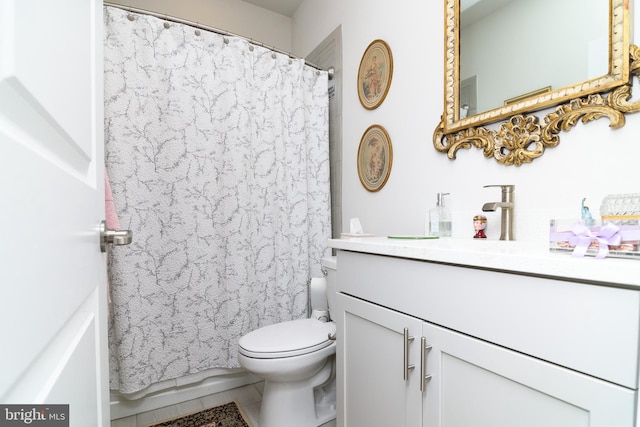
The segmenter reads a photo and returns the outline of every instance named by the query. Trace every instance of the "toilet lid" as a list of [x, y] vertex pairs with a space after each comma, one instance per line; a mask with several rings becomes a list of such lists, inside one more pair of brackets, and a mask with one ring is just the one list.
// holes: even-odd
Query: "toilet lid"
[[239, 351], [248, 357], [264, 358], [290, 357], [310, 353], [330, 345], [335, 341], [328, 338], [329, 334], [335, 335], [336, 329], [335, 322], [322, 322], [316, 319], [310, 318], [284, 322], [262, 327], [247, 334], [239, 339]]

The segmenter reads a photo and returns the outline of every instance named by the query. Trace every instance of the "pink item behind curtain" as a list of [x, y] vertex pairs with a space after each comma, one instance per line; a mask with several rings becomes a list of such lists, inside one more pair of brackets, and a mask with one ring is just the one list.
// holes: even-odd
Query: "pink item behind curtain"
[[107, 228], [113, 230], [119, 230], [120, 228], [119, 220], [116, 213], [115, 208], [112, 192], [109, 180], [106, 170], [105, 171], [105, 216]]
[[[104, 181], [105, 193], [105, 217], [106, 225], [107, 229], [116, 230], [120, 230], [120, 225], [118, 217], [115, 208], [111, 187], [107, 173], [106, 169], [105, 167], [104, 175], [105, 183]], [[108, 291], [107, 293], [108, 303], [111, 304], [111, 295], [110, 282], [108, 278], [107, 280]]]

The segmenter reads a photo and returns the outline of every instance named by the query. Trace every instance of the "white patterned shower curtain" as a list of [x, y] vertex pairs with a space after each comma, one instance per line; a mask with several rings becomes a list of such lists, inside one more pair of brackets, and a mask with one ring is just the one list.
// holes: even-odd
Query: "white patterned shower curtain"
[[106, 163], [121, 227], [133, 230], [134, 240], [130, 246], [113, 247], [110, 264], [111, 299], [110, 350], [111, 389], [133, 394], [161, 381], [190, 375], [212, 368], [237, 368], [237, 340], [241, 335], [264, 325], [307, 316], [307, 280], [321, 274], [320, 259], [327, 254], [327, 240], [330, 236], [328, 113], [327, 72], [318, 72], [301, 61], [252, 45], [244, 39], [217, 34], [112, 7], [105, 7], [105, 129]]

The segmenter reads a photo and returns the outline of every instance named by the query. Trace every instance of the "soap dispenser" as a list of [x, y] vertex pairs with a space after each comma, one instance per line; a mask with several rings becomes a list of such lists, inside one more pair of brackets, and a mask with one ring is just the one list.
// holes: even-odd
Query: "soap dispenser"
[[452, 232], [451, 221], [451, 215], [445, 204], [444, 197], [450, 193], [437, 193], [437, 202], [435, 207], [429, 211], [428, 218], [428, 236], [446, 237], [450, 237]]

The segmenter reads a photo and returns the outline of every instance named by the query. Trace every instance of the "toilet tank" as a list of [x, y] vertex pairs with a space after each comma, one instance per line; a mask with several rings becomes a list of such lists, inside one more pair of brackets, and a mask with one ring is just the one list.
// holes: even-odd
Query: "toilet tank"
[[335, 303], [336, 297], [336, 280], [337, 260], [337, 256], [330, 256], [322, 259], [322, 266], [327, 274], [326, 278], [327, 284], [327, 297], [329, 312], [331, 317], [331, 309], [336, 307]]

